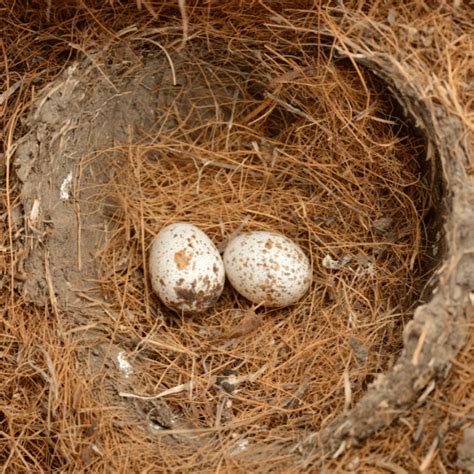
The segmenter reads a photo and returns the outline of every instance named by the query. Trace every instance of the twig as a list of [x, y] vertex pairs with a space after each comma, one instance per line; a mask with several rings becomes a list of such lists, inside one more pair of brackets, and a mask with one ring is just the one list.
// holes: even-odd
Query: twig
[[188, 18], [186, 8], [186, 0], [178, 0], [178, 3], [181, 16], [182, 20], [182, 30], [183, 34], [182, 39], [181, 48], [184, 48], [188, 39]]
[[352, 399], [352, 390], [347, 367], [343, 374], [344, 396], [344, 412], [347, 412], [350, 408], [351, 403]]
[[291, 105], [270, 93], [266, 91], [265, 96], [274, 101], [281, 106], [290, 112], [303, 118], [307, 120], [316, 125], [324, 122], [321, 120], [317, 120], [313, 117], [305, 112]]
[[184, 391], [190, 390], [194, 387], [194, 383], [195, 382], [191, 381], [184, 384], [181, 384], [166, 390], [156, 395], [152, 396], [147, 396], [139, 395], [131, 393], [123, 392], [119, 392], [119, 396], [126, 398], [134, 398], [144, 400], [154, 400], [166, 396], [180, 393]]
[[435, 436], [429, 448], [427, 453], [419, 466], [419, 472], [423, 472], [427, 470], [431, 464], [433, 460], [438, 446], [439, 440], [438, 436]]
[[426, 323], [423, 327], [422, 331], [418, 340], [417, 345], [413, 354], [412, 359], [412, 364], [416, 366], [418, 365], [420, 355], [423, 349], [424, 344], [427, 336], [428, 330]]

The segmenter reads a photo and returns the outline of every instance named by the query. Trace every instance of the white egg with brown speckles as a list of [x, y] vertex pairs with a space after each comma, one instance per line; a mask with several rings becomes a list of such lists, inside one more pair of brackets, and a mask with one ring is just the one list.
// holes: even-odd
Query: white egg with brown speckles
[[149, 256], [149, 270], [153, 289], [166, 306], [181, 313], [198, 313], [206, 310], [215, 304], [222, 292], [225, 280], [225, 273], [222, 259], [216, 247], [207, 235], [197, 227], [191, 224], [179, 222], [165, 227], [157, 234], [152, 243]]
[[294, 242], [282, 234], [265, 231], [252, 231], [238, 234], [235, 238], [230, 241], [223, 255], [224, 265], [227, 277], [232, 286], [243, 296], [254, 303], [270, 307], [283, 307], [292, 305], [301, 299], [307, 292], [310, 286], [312, 278], [312, 271], [310, 261], [301, 248]]

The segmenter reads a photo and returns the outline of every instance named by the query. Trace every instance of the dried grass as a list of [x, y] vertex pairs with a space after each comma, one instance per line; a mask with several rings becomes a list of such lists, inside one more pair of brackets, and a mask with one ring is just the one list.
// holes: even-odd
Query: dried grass
[[[177, 5], [144, 1], [122, 5], [112, 2], [75, 2], [61, 10], [48, 1], [43, 12], [18, 5], [1, 6], [5, 91], [20, 82], [20, 87], [1, 104], [4, 152], [0, 265], [5, 274], [2, 282], [0, 442], [0, 460], [10, 472], [65, 470], [140, 472], [154, 471], [268, 471], [293, 464], [298, 454], [279, 450], [308, 431], [318, 430], [357, 401], [369, 383], [393, 363], [401, 347], [401, 332], [430, 274], [425, 223], [430, 204], [429, 188], [419, 161], [425, 143], [397, 118], [396, 104], [373, 75], [346, 61], [335, 61], [330, 48], [325, 50], [303, 27], [314, 15], [338, 36], [338, 8], [285, 11], [293, 22], [285, 31], [279, 14], [260, 4], [246, 6], [235, 3], [220, 7], [187, 7], [187, 19]], [[61, 318], [73, 318], [49, 305], [43, 312], [21, 300], [17, 293], [15, 236], [18, 231], [17, 185], [10, 161], [22, 123], [17, 119], [35, 96], [35, 88], [57, 76], [70, 59], [87, 50], [92, 41], [115, 42], [119, 37], [138, 42], [148, 28], [186, 19], [186, 38], [171, 32], [166, 40], [194, 50], [186, 70], [209, 84], [231, 115], [210, 109], [183, 118], [176, 128], [104, 152], [117, 172], [112, 182], [95, 188], [97, 199], [110, 203], [111, 225], [105, 249], [98, 256], [101, 277], [98, 283], [107, 301], [106, 311], [66, 332]], [[248, 317], [250, 305], [228, 286], [218, 304], [207, 313], [190, 318], [177, 317], [163, 307], [147, 285], [146, 254], [152, 238], [162, 226], [181, 219], [199, 225], [219, 245], [239, 228], [277, 230], [297, 241], [311, 258], [316, 275], [309, 295], [296, 306], [281, 310], [256, 309], [255, 324]], [[404, 472], [424, 464], [435, 473], [455, 463], [456, 440], [473, 404], [466, 387], [472, 386], [472, 348], [459, 355], [453, 373], [395, 427], [369, 440], [359, 453], [352, 450], [326, 467], [338, 473], [352, 462], [365, 472]], [[431, 43], [423, 51], [415, 45], [412, 51], [433, 67], [434, 77], [441, 77], [450, 60], [447, 88], [459, 97], [459, 104], [469, 104], [463, 57], [450, 54], [453, 43], [444, 38], [456, 16], [424, 15], [421, 10], [396, 10], [412, 29], [429, 24]], [[85, 339], [90, 347], [101, 335], [89, 330], [98, 327], [108, 333], [110, 343], [124, 347], [138, 377], [140, 392], [108, 379], [80, 355]], [[124, 401], [166, 393], [163, 397], [180, 425], [148, 434]], [[354, 7], [351, 14], [377, 22], [385, 12], [376, 2], [373, 7]], [[379, 32], [396, 55], [401, 48], [390, 29]], [[321, 264], [328, 255], [335, 261], [350, 257], [338, 270], [330, 270]], [[266, 10], [276, 27], [267, 27], [257, 18]], [[232, 394], [223, 389], [222, 380], [236, 385]], [[264, 449], [266, 465], [262, 466], [260, 450]], [[205, 123], [194, 119], [205, 113]], [[177, 110], [162, 110], [165, 117]]]
[[[353, 113], [364, 107], [364, 89], [350, 73], [321, 58], [318, 69], [292, 83], [280, 85], [279, 101], [318, 119], [317, 123], [287, 112], [287, 107], [272, 103], [267, 118], [248, 126], [244, 117], [260, 103], [246, 90], [240, 90], [231, 131], [221, 118], [207, 121], [192, 140], [185, 124], [160, 133], [157, 144], [133, 145], [114, 150], [115, 174], [113, 182], [97, 188], [98, 199], [105, 199], [114, 206], [114, 224], [107, 239], [108, 246], [101, 255], [102, 287], [114, 312], [120, 336], [140, 339], [144, 333], [191, 350], [195, 356], [183, 355], [169, 367], [170, 361], [148, 362], [145, 383], [153, 393], [192, 380], [195, 386], [191, 397], [185, 393], [168, 399], [173, 405], [189, 412], [190, 421], [200, 420], [197, 427], [219, 426], [222, 420], [215, 419], [215, 404], [208, 402], [214, 378], [226, 369], [238, 369], [239, 374], [259, 374], [254, 383], [244, 385], [232, 398], [240, 407], [231, 415], [232, 424], [257, 417], [267, 421], [282, 418], [276, 429], [294, 422], [318, 425], [332, 413], [342, 410], [343, 373], [350, 366], [355, 399], [370, 377], [384, 370], [400, 346], [400, 328], [415, 298], [422, 274], [418, 252], [424, 253], [419, 244], [426, 189], [420, 182], [418, 165], [414, 157], [420, 144], [386, 121], [391, 108], [376, 91], [370, 97], [375, 116], [352, 123]], [[150, 242], [162, 226], [179, 220], [198, 224], [218, 245], [238, 228], [280, 231], [296, 240], [312, 258], [316, 280], [305, 300], [287, 310], [257, 310], [261, 324], [251, 335], [215, 343], [238, 328], [251, 305], [228, 287], [216, 307], [204, 315], [188, 318], [177, 318], [161, 306], [146, 283], [146, 257]], [[362, 341], [369, 355], [365, 366], [355, 368], [349, 338]], [[352, 259], [338, 271], [328, 270], [321, 263], [328, 254], [334, 261], [346, 257]], [[305, 386], [305, 396], [292, 411], [282, 406]], [[273, 69], [251, 73], [244, 84], [249, 88]], [[380, 218], [390, 219], [391, 224], [384, 236], [374, 228]], [[188, 73], [204, 69], [196, 50]], [[227, 69], [220, 75], [234, 82], [242, 67], [233, 73]], [[219, 64], [206, 64], [217, 77]], [[220, 63], [228, 60], [210, 52]], [[163, 109], [162, 116], [169, 116], [173, 111]], [[311, 104], [310, 93], [319, 99]]]

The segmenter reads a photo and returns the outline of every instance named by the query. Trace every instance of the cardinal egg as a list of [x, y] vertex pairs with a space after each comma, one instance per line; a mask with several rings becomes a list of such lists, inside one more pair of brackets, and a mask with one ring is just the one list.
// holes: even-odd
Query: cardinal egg
[[165, 305], [179, 312], [186, 313], [194, 313], [204, 311], [213, 305], [218, 299], [223, 289], [225, 279], [224, 266], [220, 255], [216, 247], [206, 234], [197, 227], [188, 223], [176, 223], [167, 226], [161, 230], [152, 243], [149, 258], [149, 269], [153, 288]]
[[308, 290], [312, 279], [312, 272], [309, 260], [300, 247], [290, 239], [278, 233], [263, 231], [255, 231], [239, 234], [228, 244], [223, 257], [226, 274], [231, 285], [243, 296], [254, 303], [262, 303], [268, 307], [282, 307], [292, 305], [302, 298]]

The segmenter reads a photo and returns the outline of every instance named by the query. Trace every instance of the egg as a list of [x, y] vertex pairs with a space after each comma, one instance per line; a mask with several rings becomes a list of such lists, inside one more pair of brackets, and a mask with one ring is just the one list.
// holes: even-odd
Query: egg
[[188, 223], [179, 222], [167, 226], [160, 231], [153, 240], [149, 255], [149, 271], [153, 289], [166, 306], [181, 313], [196, 313], [204, 311], [216, 303], [223, 290], [225, 279], [225, 273], [222, 259], [216, 247], [207, 235], [197, 227]]
[[310, 261], [301, 248], [294, 242], [282, 234], [265, 231], [253, 231], [239, 234], [230, 241], [224, 252], [223, 259], [227, 277], [232, 286], [243, 296], [252, 302], [258, 304], [262, 303], [268, 307], [284, 307], [294, 304], [304, 296], [310, 287], [312, 276], [312, 271]]

